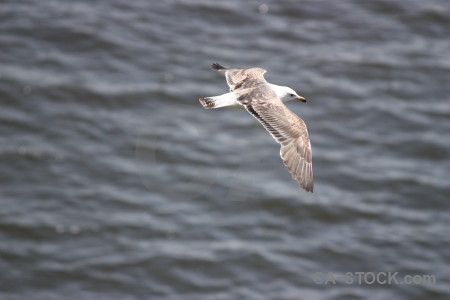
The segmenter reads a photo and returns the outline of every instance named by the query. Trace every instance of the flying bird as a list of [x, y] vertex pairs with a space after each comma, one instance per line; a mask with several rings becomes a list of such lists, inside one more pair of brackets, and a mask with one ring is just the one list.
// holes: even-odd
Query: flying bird
[[225, 74], [226, 80], [230, 88], [230, 92], [217, 96], [200, 98], [199, 100], [205, 109], [210, 109], [222, 107], [235, 107], [244, 108], [263, 125], [263, 126], [281, 146], [280, 155], [284, 164], [288, 169], [294, 180], [304, 189], [309, 192], [313, 192], [313, 184], [312, 151], [307, 128], [303, 120], [285, 106], [284, 102], [295, 100], [306, 102], [305, 98], [299, 95], [291, 88], [268, 83], [264, 77], [265, 69], [259, 68], [248, 68], [240, 69], [226, 68], [217, 63], [213, 63], [212, 68]]

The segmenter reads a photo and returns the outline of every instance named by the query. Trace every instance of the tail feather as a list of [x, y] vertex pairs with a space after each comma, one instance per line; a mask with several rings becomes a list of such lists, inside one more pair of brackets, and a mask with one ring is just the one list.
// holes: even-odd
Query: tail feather
[[224, 71], [228, 69], [226, 68], [220, 64], [218, 63], [214, 63], [210, 66], [215, 70], [220, 71]]
[[236, 99], [236, 95], [233, 93], [227, 93], [222, 95], [211, 97], [203, 97], [199, 99], [200, 102], [205, 109], [208, 109], [224, 107], [236, 107], [243, 108], [243, 107]]
[[205, 98], [200, 98], [199, 101], [205, 109], [211, 109], [216, 107], [216, 102], [213, 98], [207, 97], [203, 97]]

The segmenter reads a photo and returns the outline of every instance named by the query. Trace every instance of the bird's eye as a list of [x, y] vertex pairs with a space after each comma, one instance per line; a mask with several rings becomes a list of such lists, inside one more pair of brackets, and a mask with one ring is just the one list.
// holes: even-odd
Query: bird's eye
[[293, 94], [292, 94], [288, 94], [292, 97], [296, 96]]

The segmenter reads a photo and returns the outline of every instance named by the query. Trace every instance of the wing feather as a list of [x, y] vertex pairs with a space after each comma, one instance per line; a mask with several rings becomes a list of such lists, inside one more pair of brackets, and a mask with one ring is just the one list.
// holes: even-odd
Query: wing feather
[[226, 80], [232, 92], [236, 93], [238, 102], [243, 105], [248, 112], [258, 120], [277, 142], [281, 145], [280, 154], [284, 164], [288, 169], [294, 180], [303, 188], [307, 191], [313, 192], [313, 182], [312, 155], [311, 146], [306, 125], [303, 120], [287, 108], [276, 95], [265, 79], [264, 74], [267, 70], [260, 68], [232, 69], [226, 68], [216, 62], [211, 68], [225, 73]]
[[264, 77], [264, 73], [266, 73], [266, 70], [261, 68], [255, 68], [233, 69], [226, 68], [218, 64], [213, 64], [212, 67], [216, 70], [220, 71], [224, 71], [225, 73], [226, 80], [229, 86], [231, 91], [235, 91], [239, 89], [245, 89], [257, 86], [261, 84], [267, 83]]
[[280, 155], [285, 165], [288, 169], [294, 180], [303, 188], [307, 191], [313, 192], [312, 152], [307, 128], [303, 120], [291, 111], [275, 96], [271, 94], [269, 96], [249, 99], [248, 98], [244, 106], [249, 113], [254, 116], [281, 146]]

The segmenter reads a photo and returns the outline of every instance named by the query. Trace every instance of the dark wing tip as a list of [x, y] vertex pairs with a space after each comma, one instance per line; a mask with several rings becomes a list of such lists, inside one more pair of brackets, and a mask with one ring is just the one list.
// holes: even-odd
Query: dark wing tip
[[308, 165], [308, 169], [305, 175], [304, 181], [302, 187], [308, 192], [309, 192], [313, 193], [314, 187], [314, 183], [312, 166], [311, 164], [309, 167]]
[[310, 192], [313, 193], [314, 187], [314, 182], [311, 173], [310, 177], [308, 176], [303, 177], [305, 178], [294, 178], [294, 180], [296, 180], [299, 186], [305, 190], [306, 192]]
[[314, 193], [313, 192], [314, 188], [314, 185], [312, 180], [311, 178], [311, 182], [308, 183], [304, 186], [302, 187], [308, 192]]
[[226, 70], [228, 68], [223, 67], [221, 64], [217, 63], [213, 63], [211, 66], [213, 69], [218, 71], [222, 70]]

